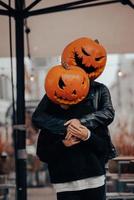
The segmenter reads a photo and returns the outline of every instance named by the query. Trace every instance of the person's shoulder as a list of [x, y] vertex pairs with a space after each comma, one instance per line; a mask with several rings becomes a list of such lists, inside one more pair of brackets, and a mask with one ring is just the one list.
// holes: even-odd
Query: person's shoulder
[[96, 81], [93, 81], [92, 86], [93, 84], [93, 87], [104, 89], [108, 89], [108, 87], [104, 84], [100, 82]]

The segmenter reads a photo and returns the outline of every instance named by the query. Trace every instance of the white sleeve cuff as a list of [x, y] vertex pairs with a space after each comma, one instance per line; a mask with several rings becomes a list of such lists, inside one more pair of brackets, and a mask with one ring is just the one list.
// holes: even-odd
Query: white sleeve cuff
[[90, 138], [91, 134], [90, 130], [88, 128], [88, 133], [87, 137], [84, 141], [88, 140]]

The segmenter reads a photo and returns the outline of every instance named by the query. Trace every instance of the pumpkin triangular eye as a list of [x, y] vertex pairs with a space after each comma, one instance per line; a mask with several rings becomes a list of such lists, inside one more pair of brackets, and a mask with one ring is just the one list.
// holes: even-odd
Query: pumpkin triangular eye
[[87, 52], [86, 51], [83, 47], [82, 50], [82, 51], [84, 55], [89, 56], [91, 55]]
[[104, 56], [100, 56], [102, 57], [95, 58], [95, 61], [100, 61], [103, 57], [104, 59]]
[[58, 84], [61, 89], [63, 89], [65, 86], [65, 84], [61, 77], [60, 78]]

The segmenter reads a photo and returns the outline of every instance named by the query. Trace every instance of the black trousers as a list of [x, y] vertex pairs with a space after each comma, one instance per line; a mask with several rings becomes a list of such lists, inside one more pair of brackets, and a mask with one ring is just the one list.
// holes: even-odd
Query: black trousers
[[89, 189], [79, 191], [75, 191], [63, 192], [57, 193], [57, 200], [106, 200], [105, 188], [105, 184], [104, 186], [98, 187], [99, 188]]

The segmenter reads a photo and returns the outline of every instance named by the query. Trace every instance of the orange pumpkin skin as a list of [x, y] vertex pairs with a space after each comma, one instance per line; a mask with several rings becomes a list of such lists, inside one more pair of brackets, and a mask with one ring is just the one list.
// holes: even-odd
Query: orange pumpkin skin
[[89, 38], [84, 37], [73, 41], [64, 48], [61, 58], [61, 63], [62, 61], [63, 66], [77, 66], [82, 68], [88, 75], [91, 81], [97, 78], [103, 71], [105, 67], [107, 55], [106, 57], [106, 51], [103, 46], [98, 43], [98, 41], [95, 41]]
[[76, 104], [83, 100], [87, 95], [89, 90], [89, 79], [87, 75], [83, 70], [78, 67], [72, 67], [68, 69], [65, 69], [63, 66], [59, 65], [57, 66], [55, 66], [50, 69], [45, 79], [45, 85], [44, 83], [46, 93], [50, 100], [57, 104], [71, 105]]

